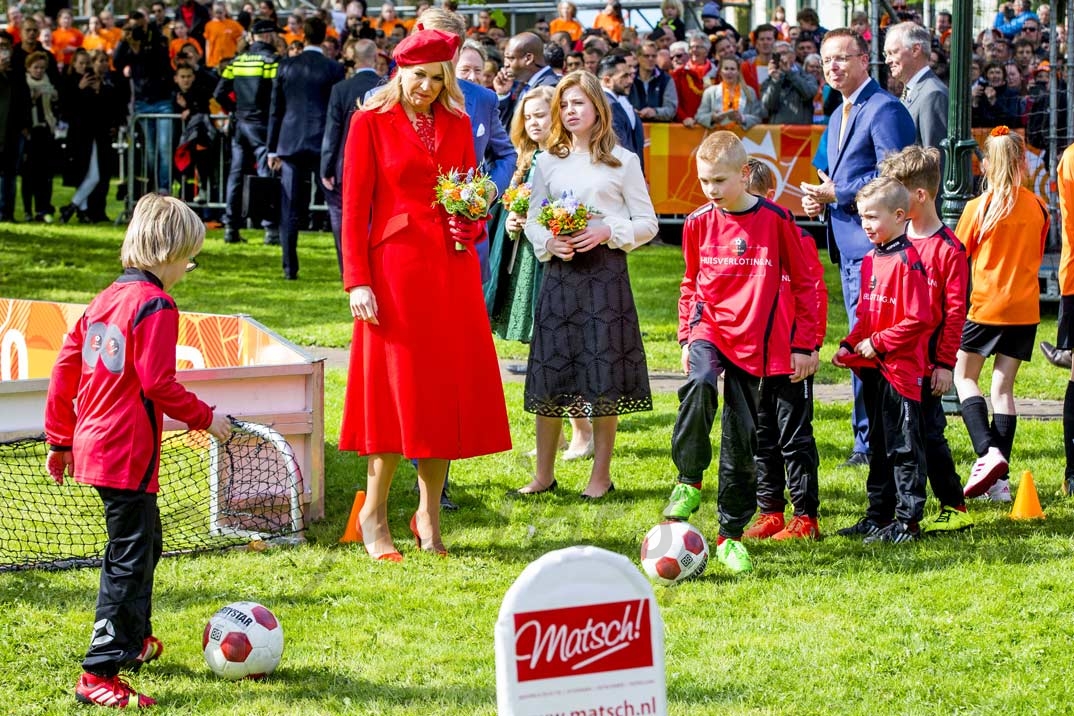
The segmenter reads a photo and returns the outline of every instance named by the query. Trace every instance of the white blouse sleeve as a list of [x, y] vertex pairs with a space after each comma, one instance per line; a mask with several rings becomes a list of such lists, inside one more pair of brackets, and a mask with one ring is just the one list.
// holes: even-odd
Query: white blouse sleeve
[[607, 246], [628, 252], [650, 241], [657, 233], [658, 223], [638, 157], [627, 150], [622, 158], [624, 162], [623, 183], [621, 190], [628, 216], [606, 216], [600, 217], [611, 229], [611, 235]]
[[534, 159], [534, 167], [531, 182], [531, 191], [529, 209], [525, 229], [525, 235], [532, 245], [535, 256], [540, 262], [547, 262], [552, 258], [552, 254], [547, 250], [546, 245], [552, 235], [550, 231], [539, 224], [537, 220], [542, 204], [549, 196], [548, 188], [541, 167], [541, 155]]

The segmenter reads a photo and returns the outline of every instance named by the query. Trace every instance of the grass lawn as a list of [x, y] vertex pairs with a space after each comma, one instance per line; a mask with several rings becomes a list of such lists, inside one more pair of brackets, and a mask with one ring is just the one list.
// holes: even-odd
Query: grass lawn
[[[600, 504], [586, 504], [575, 496], [585, 483], [589, 463], [562, 465], [557, 493], [524, 500], [504, 496], [531, 475], [532, 417], [521, 411], [521, 385], [505, 385], [515, 446], [511, 453], [458, 462], [452, 472], [461, 512], [444, 518], [448, 560], [417, 553], [403, 536], [417, 501], [410, 466], [402, 467], [389, 504], [391, 523], [405, 563], [373, 563], [357, 547], [337, 545], [355, 491], [366, 480], [364, 460], [335, 450], [346, 374], [330, 369], [326, 383], [326, 519], [312, 526], [306, 546], [166, 559], [157, 570], [154, 626], [167, 647], [163, 658], [132, 679], [136, 686], [162, 701], [158, 714], [439, 714], [465, 716], [496, 713], [492, 630], [503, 594], [527, 563], [553, 548], [591, 543], [635, 558], [642, 535], [656, 522], [674, 475], [668, 452], [676, 402], [674, 394], [655, 395], [655, 411], [623, 418], [613, 468], [617, 491]], [[1074, 503], [1057, 495], [1064, 457], [1059, 423], [1024, 420], [1019, 426], [1014, 468], [1034, 472], [1047, 520], [1011, 522], [1003, 506], [973, 503], [974, 531], [891, 548], [835, 537], [816, 543], [752, 545], [756, 574], [734, 579], [713, 560], [703, 578], [656, 592], [666, 626], [668, 696], [671, 714], [698, 716], [733, 714], [1069, 714], [1074, 685], [1067, 670], [1074, 625], [1070, 617], [1071, 552], [1074, 548]], [[329, 236], [301, 236], [302, 280], [281, 281], [278, 250], [258, 245], [225, 246], [214, 232], [194, 272], [174, 293], [184, 310], [250, 314], [300, 344], [346, 345], [350, 326]], [[0, 658], [9, 665], [5, 714], [89, 713], [75, 704], [72, 692], [91, 626], [98, 575], [94, 570], [0, 574]], [[0, 226], [0, 295], [84, 302], [114, 278], [120, 232], [114, 228]], [[279, 616], [287, 638], [283, 663], [265, 683], [229, 683], [212, 678], [200, 655], [201, 629], [217, 607], [241, 599], [261, 600]], [[681, 265], [677, 249], [654, 246], [631, 255], [631, 269], [652, 368], [670, 371], [676, 366], [675, 290]], [[828, 534], [855, 521], [864, 507], [864, 473], [835, 467], [848, 451], [848, 404], [819, 404], [815, 423], [821, 458], [821, 528]], [[1037, 359], [1026, 369], [1023, 394], [1061, 398], [1064, 374]], [[973, 457], [965, 431], [957, 419], [947, 432], [958, 465], [964, 475]], [[716, 536], [713, 478], [695, 522], [706, 535]], [[1041, 338], [1054, 337], [1054, 314], [1041, 329]], [[833, 319], [831, 334], [836, 340], [846, 328]], [[829, 366], [821, 380], [845, 379]]]

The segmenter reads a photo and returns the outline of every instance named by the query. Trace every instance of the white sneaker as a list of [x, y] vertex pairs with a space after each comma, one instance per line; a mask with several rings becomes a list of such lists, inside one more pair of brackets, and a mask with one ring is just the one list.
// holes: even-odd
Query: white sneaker
[[978, 499], [1001, 503], [1009, 503], [1013, 502], [1010, 487], [1009, 480], [997, 480], [986, 492], [986, 493], [978, 498]]
[[970, 477], [964, 489], [965, 498], [972, 498], [984, 495], [995, 483], [1000, 477], [1007, 473], [1009, 463], [997, 447], [992, 447], [976, 461], [971, 471]]

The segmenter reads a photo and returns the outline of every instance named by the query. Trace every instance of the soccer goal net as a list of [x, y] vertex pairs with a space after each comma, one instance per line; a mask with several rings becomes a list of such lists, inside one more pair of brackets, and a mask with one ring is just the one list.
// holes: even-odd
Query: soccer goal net
[[[263, 425], [237, 422], [231, 437], [222, 443], [205, 432], [168, 433], [162, 443], [158, 500], [162, 524], [165, 555], [205, 551], [282, 538], [301, 538], [303, 519], [301, 503], [302, 477], [291, 446], [277, 432]], [[95, 489], [69, 478], [57, 486], [44, 469], [47, 449], [43, 436], [0, 444], [0, 572], [33, 568], [54, 569], [99, 566], [107, 540], [101, 501]]]

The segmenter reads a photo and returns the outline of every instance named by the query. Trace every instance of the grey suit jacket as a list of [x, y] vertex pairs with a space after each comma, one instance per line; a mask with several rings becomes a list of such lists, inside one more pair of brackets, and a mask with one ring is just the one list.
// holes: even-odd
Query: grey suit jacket
[[917, 142], [926, 147], [940, 147], [940, 141], [948, 135], [948, 103], [949, 91], [947, 87], [930, 68], [909, 89], [908, 96], [902, 100], [909, 111], [915, 125]]

